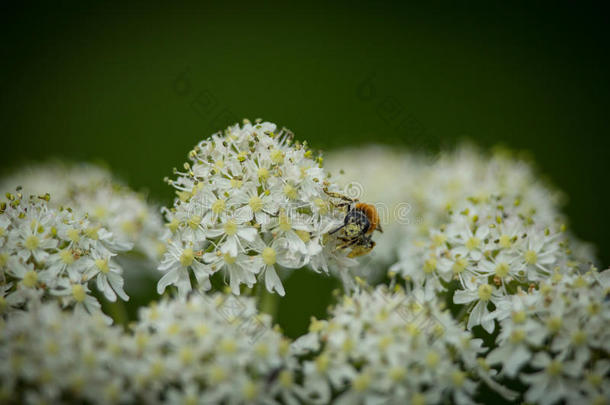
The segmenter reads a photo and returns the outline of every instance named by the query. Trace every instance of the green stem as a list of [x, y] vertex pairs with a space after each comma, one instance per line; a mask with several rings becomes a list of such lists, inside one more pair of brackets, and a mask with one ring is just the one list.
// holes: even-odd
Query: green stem
[[113, 319], [116, 324], [126, 326], [129, 321], [127, 311], [125, 305], [123, 301], [118, 300], [114, 302], [108, 302], [107, 309], [108, 315]]
[[257, 293], [258, 302], [259, 310], [268, 314], [272, 317], [275, 322], [276, 319], [279, 301], [278, 295], [274, 293], [269, 293], [264, 286], [260, 286]]

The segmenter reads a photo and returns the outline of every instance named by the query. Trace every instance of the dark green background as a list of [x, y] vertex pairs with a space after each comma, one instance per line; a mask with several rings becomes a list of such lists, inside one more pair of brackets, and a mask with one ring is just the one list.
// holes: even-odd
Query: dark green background
[[[104, 161], [133, 187], [148, 189], [153, 198], [168, 204], [173, 193], [161, 180], [185, 161], [187, 151], [198, 141], [241, 117], [261, 117], [287, 126], [315, 148], [325, 149], [374, 141], [432, 150], [467, 137], [486, 147], [501, 143], [512, 148], [530, 150], [543, 172], [570, 196], [567, 212], [577, 236], [597, 243], [603, 263], [610, 264], [610, 220], [608, 178], [610, 164], [607, 158], [609, 68], [607, 14], [594, 6], [571, 3], [444, 4], [435, 2], [424, 6], [361, 3], [248, 5], [231, 2], [224, 6], [208, 5], [123, 6], [93, 3], [88, 6], [32, 5], [2, 11], [0, 121], [2, 128], [2, 170], [47, 156]], [[319, 283], [316, 275], [303, 275], [288, 283], [286, 303], [279, 316], [291, 334], [300, 332], [310, 313], [323, 314], [331, 282]]]

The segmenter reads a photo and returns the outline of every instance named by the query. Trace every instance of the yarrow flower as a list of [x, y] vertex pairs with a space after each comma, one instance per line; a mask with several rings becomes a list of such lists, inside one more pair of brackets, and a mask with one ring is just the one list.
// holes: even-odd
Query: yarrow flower
[[158, 285], [158, 292], [162, 293], [168, 285], [175, 285], [182, 296], [192, 289], [190, 274], [194, 274], [199, 289], [210, 289], [209, 277], [222, 271], [234, 294], [239, 294], [241, 284], [251, 288], [262, 277], [267, 290], [281, 295], [285, 293], [278, 271], [279, 266], [293, 270], [308, 265], [316, 271], [336, 271], [347, 280], [345, 269], [357, 263], [338, 248], [337, 238], [327, 233], [342, 224], [343, 217], [327, 193], [338, 188], [328, 180], [328, 175], [321, 166], [321, 158], [315, 159], [312, 152], [305, 143], [293, 142], [292, 134], [286, 130], [277, 131], [276, 125], [268, 122], [251, 123], [247, 121], [242, 125], [235, 125], [200, 142], [189, 154], [191, 162], [184, 165], [185, 171], [176, 171], [177, 179], [167, 181], [178, 190], [173, 208], [165, 210], [168, 226], [172, 233], [167, 245], [167, 250], [159, 269], [165, 273]]
[[564, 225], [557, 221], [547, 222], [535, 212], [524, 216], [517, 201], [495, 195], [481, 196], [468, 199], [451, 211], [447, 224], [431, 231], [426, 242], [412, 250], [407, 250], [401, 260], [391, 268], [391, 272], [397, 272], [416, 288], [424, 288], [428, 300], [435, 294], [444, 294], [454, 290], [452, 304], [468, 304], [467, 329], [480, 325], [490, 333], [495, 329], [495, 320], [502, 316], [502, 311], [512, 295], [522, 290], [528, 290], [541, 281], [549, 279], [555, 274], [577, 271], [581, 264], [571, 256], [569, 241]]
[[207, 296], [193, 296], [186, 300], [163, 301], [140, 310], [140, 321], [128, 333], [117, 327], [108, 327], [100, 317], [87, 317], [77, 313], [61, 312], [55, 303], [46, 303], [28, 312], [16, 314], [0, 327], [0, 401], [63, 403], [83, 402], [99, 404], [114, 403], [201, 403], [227, 403], [236, 404], [294, 402], [294, 389], [296, 385], [296, 363], [290, 355], [289, 342], [272, 327], [268, 316], [257, 314], [253, 298], [238, 298], [233, 295], [216, 294]]
[[18, 191], [17, 194], [8, 194], [8, 199], [0, 204], [0, 307], [4, 311], [27, 307], [41, 300], [59, 300], [63, 306], [74, 307], [76, 312], [100, 313], [100, 305], [95, 297], [89, 294], [89, 283], [95, 281], [97, 288], [109, 301], [115, 301], [117, 296], [124, 300], [129, 300], [123, 289], [122, 268], [114, 261], [117, 254], [131, 247], [122, 243], [117, 243], [112, 234], [102, 227], [75, 213], [68, 209], [55, 209], [49, 206], [50, 195], [25, 198]]
[[538, 284], [537, 288], [519, 292], [506, 303], [507, 310], [500, 322], [501, 331], [496, 342], [496, 347], [485, 357], [489, 365], [501, 365], [501, 376], [512, 378], [518, 377], [527, 387], [524, 400], [532, 403], [551, 404], [563, 401], [569, 404], [604, 403], [610, 396], [610, 333], [607, 326], [610, 321], [610, 303], [608, 296], [610, 285], [610, 270], [599, 272], [594, 268], [583, 274], [568, 274], [556, 273], [553, 277]]
[[308, 334], [295, 341], [292, 346], [295, 355], [305, 356], [303, 367], [304, 382], [300, 394], [306, 403], [366, 404], [371, 403], [442, 403], [449, 399], [459, 404], [471, 404], [480, 381], [483, 379], [509, 397], [511, 393], [493, 382], [487, 369], [482, 367], [478, 357], [483, 351], [481, 339], [475, 339], [455, 322], [449, 313], [440, 309], [437, 305], [406, 294], [402, 288], [391, 294], [385, 287], [379, 287], [371, 291], [361, 290], [350, 296], [345, 296], [337, 307], [333, 309], [328, 320], [312, 320]]
[[69, 207], [81, 216], [87, 215], [89, 220], [105, 228], [114, 235], [116, 240], [132, 245], [130, 252], [134, 257], [143, 256], [156, 263], [164, 253], [165, 245], [162, 240], [166, 232], [159, 209], [148, 203], [143, 194], [135, 192], [116, 180], [108, 170], [91, 164], [68, 164], [57, 162], [47, 162], [22, 168], [0, 180], [0, 192], [13, 192], [17, 187], [21, 187], [24, 194], [41, 195], [48, 193], [53, 197], [48, 203], [54, 208]]

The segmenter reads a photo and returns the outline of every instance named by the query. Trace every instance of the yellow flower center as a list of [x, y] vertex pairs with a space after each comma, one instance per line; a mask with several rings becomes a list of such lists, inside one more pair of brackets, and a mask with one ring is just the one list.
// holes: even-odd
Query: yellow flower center
[[320, 198], [316, 198], [314, 201], [314, 205], [318, 208], [319, 212], [323, 215], [327, 213], [328, 211], [328, 206], [326, 202], [322, 199]]
[[95, 264], [101, 272], [105, 274], [109, 272], [109, 270], [108, 259], [96, 259], [95, 262]]
[[470, 237], [466, 242], [466, 244], [465, 245], [468, 250], [473, 250], [479, 247], [481, 242], [479, 238], [475, 237]]
[[364, 391], [369, 387], [371, 382], [371, 378], [369, 374], [365, 372], [363, 373], [358, 375], [353, 381], [353, 387], [355, 391], [360, 392]]
[[61, 259], [65, 264], [69, 265], [73, 263], [74, 263], [75, 259], [73, 254], [71, 250], [69, 249], [64, 249], [59, 252], [59, 255]]
[[518, 324], [525, 322], [526, 318], [526, 313], [523, 311], [516, 311], [518, 312], [513, 312], [512, 315], [513, 322], [517, 323]]
[[547, 327], [551, 333], [557, 333], [560, 329], [562, 325], [562, 319], [559, 317], [555, 316], [548, 319], [547, 323]]
[[436, 269], [437, 262], [435, 258], [430, 258], [424, 262], [424, 269], [423, 269], [426, 274], [430, 274], [434, 272]]
[[72, 286], [72, 294], [74, 298], [77, 302], [82, 302], [86, 299], [86, 294], [85, 290], [83, 286], [79, 284], [76, 284]]
[[510, 248], [512, 244], [511, 238], [507, 235], [503, 234], [499, 239], [499, 243], [502, 248]]
[[28, 250], [32, 251], [38, 248], [40, 241], [38, 237], [34, 235], [31, 235], [26, 238], [25, 242], [25, 246]]
[[546, 369], [547, 373], [551, 376], [557, 376], [561, 374], [563, 368], [562, 364], [558, 361], [556, 360], [552, 360]]
[[212, 208], [211, 206], [213, 212], [218, 215], [224, 211], [226, 206], [226, 203], [224, 199], [218, 199], [212, 204]]
[[396, 382], [403, 380], [406, 375], [406, 370], [404, 367], [400, 366], [395, 366], [390, 369], [388, 374], [389, 374], [390, 379]]
[[536, 252], [532, 250], [527, 250], [524, 255], [526, 263], [532, 265], [536, 263], [537, 261], [537, 256]]
[[80, 239], [80, 235], [78, 230], [76, 229], [70, 229], [67, 231], [67, 235], [69, 239], [73, 242], [77, 243]]
[[426, 363], [430, 368], [436, 367], [436, 366], [440, 360], [440, 356], [435, 352], [429, 352], [427, 355], [426, 359]]
[[512, 331], [510, 338], [510, 341], [515, 344], [521, 343], [525, 338], [525, 331], [520, 329]]
[[194, 259], [194, 253], [192, 248], [188, 248], [184, 249], [180, 257], [180, 261], [181, 265], [185, 267], [191, 265]]
[[453, 372], [451, 377], [453, 385], [456, 387], [460, 387], [463, 385], [466, 378], [466, 374], [461, 371], [457, 370]]
[[454, 274], [459, 274], [463, 272], [466, 267], [468, 263], [466, 259], [462, 258], [460, 258], [454, 262], [453, 267], [452, 265], [452, 270]]
[[481, 301], [489, 301], [491, 298], [493, 290], [492, 286], [488, 284], [484, 284], [478, 287], [478, 295]]
[[253, 212], [257, 212], [261, 211], [263, 207], [263, 203], [262, 199], [258, 196], [254, 195], [256, 196], [252, 196], [249, 200], [249, 205], [253, 211]]
[[283, 163], [284, 159], [284, 154], [281, 150], [277, 149], [273, 149], [270, 154], [271, 159], [273, 163], [278, 164], [279, 164]]
[[259, 179], [263, 180], [263, 181], [268, 179], [270, 172], [269, 174], [269, 170], [264, 167], [260, 167], [257, 172]]
[[276, 262], [276, 252], [273, 248], [269, 247], [265, 247], [262, 252], [262, 256], [263, 260], [266, 265], [274, 265]]
[[229, 220], [225, 223], [224, 228], [225, 233], [229, 236], [232, 236], [236, 234], [238, 229], [238, 227], [235, 221], [233, 220]]
[[292, 199], [296, 199], [298, 195], [297, 192], [296, 188], [289, 184], [286, 184], [283, 189], [283, 191], [287, 198]]
[[234, 264], [236, 261], [236, 257], [234, 257], [227, 253], [225, 253], [224, 256], [224, 260], [226, 264]]
[[26, 272], [23, 278], [22, 283], [25, 287], [30, 288], [34, 287], [36, 284], [38, 279], [38, 275], [37, 274], [34, 270], [31, 270]]
[[495, 273], [498, 277], [502, 278], [506, 277], [509, 273], [510, 268], [508, 264], [504, 262], [500, 262], [502, 263], [498, 263], [495, 269]]
[[289, 370], [283, 370], [280, 374], [278, 380], [279, 378], [280, 385], [285, 388], [289, 388], [293, 385], [294, 379], [292, 372]]

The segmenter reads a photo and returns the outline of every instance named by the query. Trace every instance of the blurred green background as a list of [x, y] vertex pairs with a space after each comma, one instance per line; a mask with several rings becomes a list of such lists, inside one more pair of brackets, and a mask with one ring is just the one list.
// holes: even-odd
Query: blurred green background
[[[186, 160], [186, 154], [197, 141], [243, 117], [267, 119], [288, 127], [315, 148], [326, 149], [372, 142], [405, 145], [431, 152], [466, 137], [485, 147], [499, 144], [530, 151], [543, 172], [570, 197], [567, 209], [574, 232], [583, 239], [594, 242], [605, 265], [610, 263], [609, 161], [607, 155], [609, 70], [608, 14], [595, 6], [577, 2], [466, 4], [432, 2], [425, 6], [396, 5], [388, 3], [251, 3], [150, 5], [42, 3], [27, 2], [20, 9], [1, 7], [2, 35], [0, 113], [2, 128], [2, 170], [51, 156], [79, 160], [103, 161], [135, 188], [148, 190], [153, 198], [167, 205], [173, 192], [161, 179]], [[289, 280], [279, 317], [290, 336], [302, 332], [311, 314], [323, 315], [334, 282], [315, 274], [296, 274]]]

